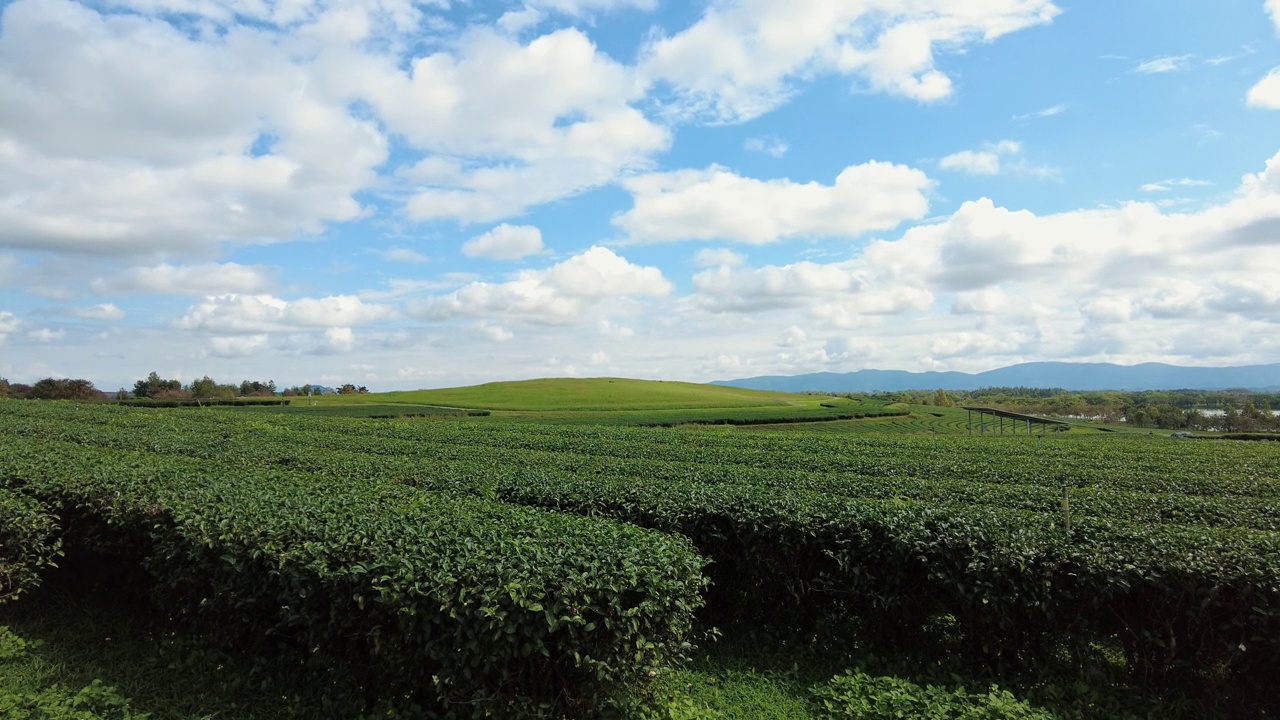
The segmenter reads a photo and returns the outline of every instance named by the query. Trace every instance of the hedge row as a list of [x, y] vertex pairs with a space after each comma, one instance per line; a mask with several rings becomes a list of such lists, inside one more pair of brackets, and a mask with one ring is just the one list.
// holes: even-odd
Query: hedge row
[[899, 648], [916, 646], [926, 655], [939, 638], [927, 629], [947, 617], [960, 638], [954, 650], [979, 660], [1019, 667], [1040, 661], [1062, 643], [1078, 644], [1119, 636], [1133, 670], [1152, 686], [1191, 682], [1213, 684], [1212, 693], [1243, 697], [1280, 680], [1280, 534], [1242, 529], [1191, 528], [1099, 518], [1082, 518], [1067, 532], [1055, 516], [986, 506], [856, 498], [748, 486], [666, 482], [652, 483], [531, 473], [517, 482], [499, 484], [495, 492], [505, 501], [589, 515], [603, 515], [686, 536], [712, 560], [708, 608], [715, 620], [750, 628], [763, 623], [811, 633], [822, 623], [852, 616], [862, 619], [863, 631]]
[[0, 604], [14, 599], [39, 584], [41, 568], [52, 566], [61, 554], [61, 544], [57, 519], [46, 506], [34, 498], [8, 487], [0, 481]]
[[[250, 466], [265, 462], [335, 477], [376, 477], [398, 480], [429, 488], [461, 488], [471, 481], [482, 487], [505, 475], [519, 476], [526, 468], [620, 479], [750, 485], [779, 489], [816, 491], [840, 496], [984, 505], [1046, 513], [1060, 513], [1061, 493], [1056, 474], [1047, 474], [1036, 481], [1021, 476], [1001, 481], [991, 478], [969, 479], [961, 468], [950, 478], [934, 470], [921, 477], [898, 474], [876, 478], [854, 473], [820, 473], [786, 467], [684, 461], [678, 449], [648, 457], [630, 457], [562, 451], [548, 451], [489, 444], [506, 436], [475, 429], [468, 445], [437, 427], [420, 428], [418, 441], [366, 432], [345, 422], [301, 423], [302, 433], [262, 423], [217, 417], [198, 433], [184, 426], [105, 427], [89, 424], [41, 423], [30, 427], [33, 436], [62, 438], [98, 445], [214, 459], [237, 459]], [[1088, 457], [1065, 460], [1060, 467], [1068, 471], [1071, 517], [1112, 517], [1137, 522], [1280, 531], [1280, 496], [1240, 494], [1219, 496], [1163, 490], [1159, 484], [1151, 490], [1126, 489], [1121, 482], [1098, 482], [1081, 488], [1075, 481]], [[1242, 472], [1222, 465], [1218, 484], [1229, 490]], [[1007, 462], [999, 446], [987, 449], [991, 466]], [[1176, 474], [1179, 455], [1170, 460], [1166, 475]], [[1267, 484], [1264, 475], [1249, 484]], [[451, 441], [438, 442], [441, 434]]]
[[588, 714], [619, 687], [640, 682], [681, 653], [701, 598], [703, 561], [683, 538], [614, 522], [431, 493], [380, 481], [336, 483], [269, 467], [254, 471], [203, 461], [0, 436], [0, 483], [19, 483], [64, 511], [70, 537], [140, 561], [149, 572], [156, 604], [238, 650], [311, 674], [318, 689], [364, 710], [378, 699], [421, 704], [444, 716], [535, 716], [547, 712]]
[[112, 404], [125, 407], [160, 408], [195, 407], [210, 407], [221, 406], [234, 407], [257, 406], [289, 406], [291, 401], [287, 399], [172, 399], [165, 400], [141, 399], [125, 400], [113, 401]]

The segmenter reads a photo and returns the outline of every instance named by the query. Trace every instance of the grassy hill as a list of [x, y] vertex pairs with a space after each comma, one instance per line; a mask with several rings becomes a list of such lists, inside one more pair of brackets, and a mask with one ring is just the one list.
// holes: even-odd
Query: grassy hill
[[609, 378], [559, 378], [489, 383], [470, 387], [322, 397], [316, 399], [322, 404], [340, 404], [359, 403], [429, 405], [494, 410], [541, 412], [554, 411], [616, 411], [775, 407], [780, 408], [816, 405], [828, 398], [689, 383]]

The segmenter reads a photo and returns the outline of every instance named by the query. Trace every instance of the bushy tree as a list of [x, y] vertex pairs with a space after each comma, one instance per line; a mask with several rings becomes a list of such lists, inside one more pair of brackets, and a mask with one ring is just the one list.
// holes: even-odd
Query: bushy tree
[[182, 392], [182, 383], [176, 379], [162, 379], [156, 371], [152, 371], [145, 380], [135, 382], [133, 393], [136, 398], [157, 398]]
[[252, 396], [273, 396], [276, 392], [276, 386], [273, 380], [265, 382], [245, 380], [240, 383], [238, 395], [245, 397]]
[[5, 378], [0, 377], [0, 398], [5, 398], [9, 397], [10, 385], [9, 381]]
[[193, 398], [202, 400], [215, 399], [231, 399], [235, 397], [236, 389], [233, 385], [220, 385], [207, 375], [190, 383], [187, 389]]
[[30, 390], [29, 397], [36, 399], [61, 400], [95, 400], [100, 399], [101, 395], [90, 381], [83, 379], [67, 379], [45, 378], [36, 382]]

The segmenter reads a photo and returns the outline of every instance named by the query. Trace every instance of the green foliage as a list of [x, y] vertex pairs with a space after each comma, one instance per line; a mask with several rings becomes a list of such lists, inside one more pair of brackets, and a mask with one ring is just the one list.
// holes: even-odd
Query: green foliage
[[602, 700], [682, 656], [700, 598], [702, 561], [684, 539], [617, 523], [426, 492], [375, 479], [338, 484], [276, 467], [230, 467], [154, 453], [112, 452], [77, 444], [6, 437], [0, 444], [0, 477], [20, 478], [32, 492], [62, 505], [77, 525], [79, 543], [144, 563], [159, 606], [239, 652], [253, 651], [265, 668], [293, 668], [313, 674], [317, 691], [336, 707], [362, 710], [364, 698], [401, 699], [456, 716], [490, 713], [507, 717], [534, 716], [553, 710], [588, 715]]
[[83, 379], [45, 378], [36, 382], [31, 388], [28, 395], [31, 399], [52, 400], [77, 400], [88, 401], [100, 399], [101, 395], [90, 381]]
[[[1038, 668], [1096, 644], [1117, 648], [1118, 661], [1139, 685], [1188, 693], [1224, 708], [1272, 708], [1280, 655], [1280, 448], [1270, 443], [1183, 443], [1154, 438], [860, 438], [702, 429], [562, 426], [485, 422], [382, 423], [287, 414], [175, 413], [9, 403], [0, 408], [0, 476], [22, 477], [133, 544], [161, 577], [169, 608], [252, 641], [262, 635], [276, 654], [293, 647], [332, 647], [358, 669], [340, 672], [371, 688], [393, 669], [372, 646], [397, 648], [387, 658], [421, 657], [418, 667], [450, 664], [428, 649], [402, 647], [413, 634], [453, 626], [369, 611], [370, 565], [414, 547], [414, 576], [452, 589], [536, 585], [573, 572], [568, 556], [542, 549], [554, 537], [587, 568], [610, 567], [624, 574], [660, 560], [632, 554], [649, 544], [680, 559], [666, 535], [598, 535], [557, 512], [618, 520], [684, 536], [712, 561], [702, 621], [728, 628], [826, 636], [852, 621], [868, 645], [999, 669]], [[440, 599], [416, 606], [409, 576], [395, 578], [387, 607], [412, 605], [420, 615], [456, 609], [466, 627], [479, 626], [478, 606], [529, 618], [483, 593], [457, 607]], [[640, 586], [657, 598], [673, 583], [688, 603], [646, 616], [687, 617], [696, 602], [696, 571], [687, 568], [664, 575], [647, 568]], [[590, 598], [606, 617], [624, 617], [626, 608], [591, 593], [621, 581], [597, 577], [550, 593]], [[1063, 529], [1058, 475], [1069, 476], [1071, 531]], [[507, 687], [521, 687], [539, 672], [511, 660]], [[580, 678], [564, 698], [586, 697], [588, 681]], [[528, 558], [547, 573], [515, 569]]]
[[[89, 685], [75, 692], [56, 684], [33, 692], [13, 692], [0, 690], [0, 720], [146, 720], [147, 714], [132, 712], [128, 701], [120, 696], [113, 688], [103, 685], [100, 680], [95, 680]], [[17, 635], [8, 626], [0, 626], [0, 672], [6, 672], [7, 666], [26, 658], [29, 650], [37, 645]]]
[[39, 573], [42, 568], [54, 566], [56, 560], [61, 554], [57, 520], [42, 503], [15, 490], [4, 487], [4, 478], [0, 476], [0, 604], [15, 599], [38, 584], [40, 579]]
[[933, 685], [921, 686], [904, 679], [893, 677], [873, 677], [861, 672], [849, 672], [813, 689], [813, 697], [820, 708], [819, 717], [833, 720], [851, 718], [866, 720], [1052, 720], [1052, 714], [1031, 707], [1004, 690], [993, 687], [986, 693], [972, 693], [964, 689], [951, 690]]
[[176, 379], [162, 379], [156, 371], [152, 371], [146, 379], [135, 382], [132, 395], [136, 398], [156, 398], [167, 393], [175, 393], [181, 391], [182, 383]]
[[76, 691], [56, 685], [37, 692], [17, 694], [0, 693], [0, 720], [147, 720], [149, 714], [132, 711], [128, 700], [119, 695], [113, 688], [95, 680], [92, 684]]

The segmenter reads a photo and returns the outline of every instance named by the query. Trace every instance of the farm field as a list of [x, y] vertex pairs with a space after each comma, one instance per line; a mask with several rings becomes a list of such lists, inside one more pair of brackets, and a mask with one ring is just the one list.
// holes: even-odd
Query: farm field
[[[4, 582], [21, 584], [28, 594], [0, 606], [0, 622], [44, 645], [13, 652], [3, 691], [32, 693], [54, 681], [77, 688], [100, 676], [152, 717], [279, 717], [324, 707], [332, 718], [372, 711], [432, 715], [687, 717], [847, 717], [868, 687], [966, 707], [1009, 706], [1000, 717], [1266, 717], [1274, 714], [1280, 637], [1280, 453], [1273, 443], [1204, 442], [1076, 430], [1035, 437], [968, 437], [961, 410], [919, 407], [887, 417], [742, 427], [653, 427], [682, 412], [674, 397], [612, 414], [605, 402], [582, 414], [540, 398], [493, 409], [493, 415], [389, 419], [252, 408], [136, 409], [29, 402], [0, 402], [0, 508], [25, 522], [0, 524], [6, 549]], [[771, 404], [738, 397], [738, 406], [691, 406], [685, 417], [740, 420]], [[831, 408], [802, 395], [784, 410], [874, 408], [858, 401]], [[49, 580], [43, 588], [15, 569], [34, 569]], [[489, 409], [493, 401], [475, 395], [465, 407]], [[91, 621], [50, 623], [50, 615]]]

